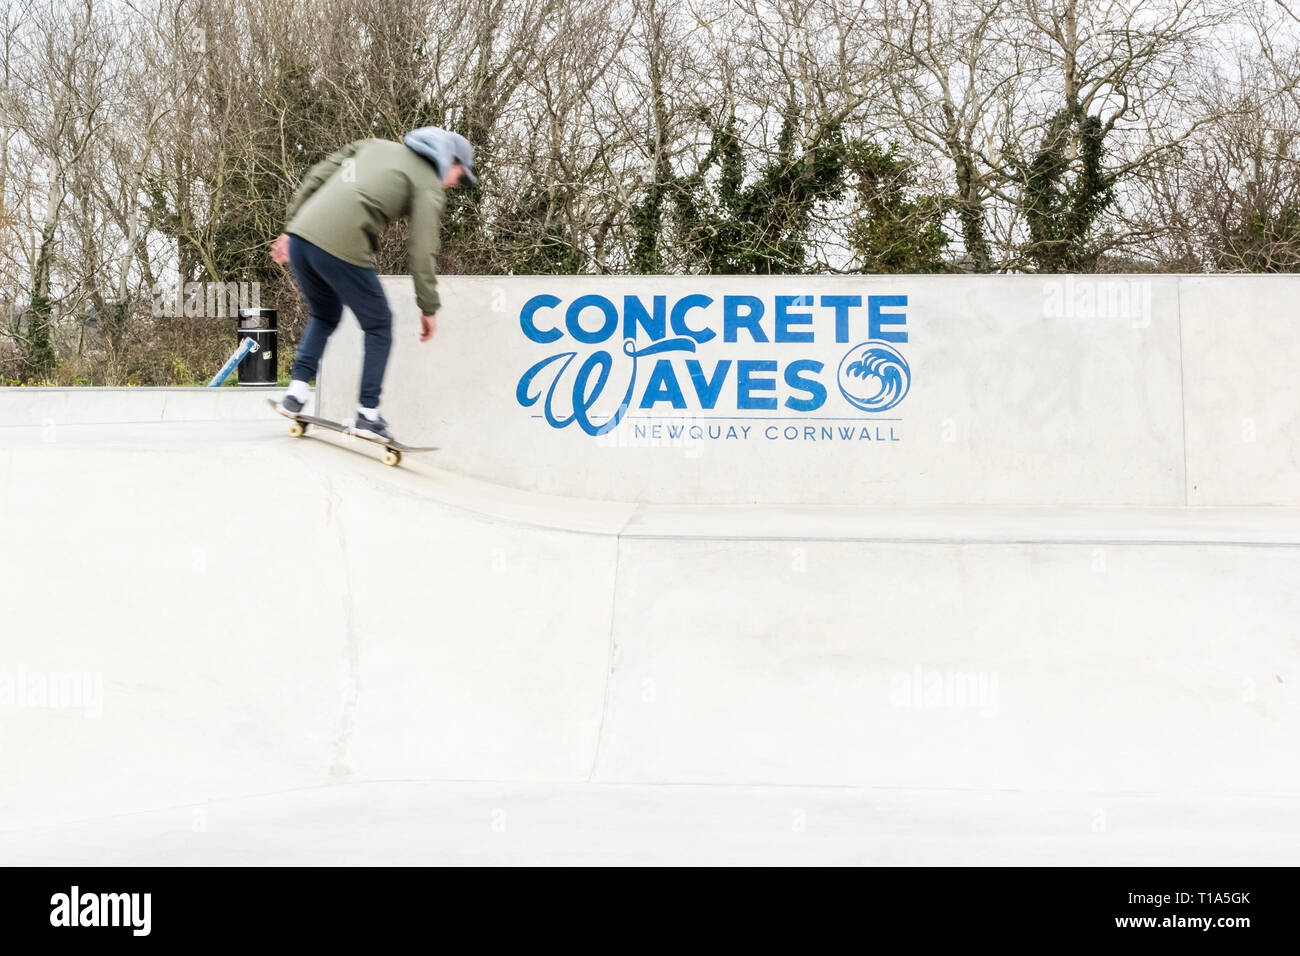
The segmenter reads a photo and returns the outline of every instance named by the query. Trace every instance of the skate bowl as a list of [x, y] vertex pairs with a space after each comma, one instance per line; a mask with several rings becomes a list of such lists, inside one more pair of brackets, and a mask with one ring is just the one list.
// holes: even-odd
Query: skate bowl
[[[519, 377], [540, 358], [484, 365], [496, 347], [493, 320], [451, 310], [459, 295], [496, 280], [449, 281], [436, 347], [414, 344], [415, 317], [401, 308], [385, 413], [446, 450], [385, 468], [371, 447], [331, 435], [289, 439], [284, 422], [233, 393], [0, 390], [0, 608], [0, 860], [12, 862], [411, 862], [1292, 863], [1300, 856], [1300, 774], [1290, 757], [1300, 726], [1300, 508], [1295, 507], [1295, 393], [1271, 394], [1273, 377], [1300, 358], [1284, 327], [1286, 283], [1164, 279], [1173, 312], [1153, 304], [1150, 327], [1172, 324], [1157, 359], [1096, 355], [1115, 387], [1095, 389], [1096, 370], [1034, 371], [1003, 407], [1023, 442], [1003, 433], [990, 446], [954, 390], [933, 422], [904, 411], [943, 358], [897, 350], [912, 372], [892, 449], [912, 457], [842, 467], [843, 446], [810, 460], [807, 444], [646, 446], [558, 429], [517, 401]], [[321, 378], [321, 410], [345, 409], [356, 345], [342, 329]], [[1263, 328], [1239, 311], [1197, 330], [1188, 303], [1214, 311], [1245, 295]], [[1033, 368], [1095, 354], [1075, 346], [1040, 355]], [[1122, 391], [1141, 402], [1090, 426]], [[1078, 452], [1070, 468], [1043, 451], [1053, 441]]]

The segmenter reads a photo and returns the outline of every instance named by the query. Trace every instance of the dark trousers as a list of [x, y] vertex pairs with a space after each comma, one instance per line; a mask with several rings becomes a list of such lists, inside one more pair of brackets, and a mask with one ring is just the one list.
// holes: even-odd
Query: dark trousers
[[382, 287], [375, 270], [354, 265], [338, 258], [297, 236], [290, 235], [290, 265], [309, 310], [309, 320], [295, 359], [291, 374], [294, 380], [311, 381], [315, 376], [329, 337], [338, 326], [344, 305], [355, 314], [364, 333], [364, 359], [361, 379], [360, 405], [367, 408], [378, 408], [385, 369], [392, 342], [392, 316]]

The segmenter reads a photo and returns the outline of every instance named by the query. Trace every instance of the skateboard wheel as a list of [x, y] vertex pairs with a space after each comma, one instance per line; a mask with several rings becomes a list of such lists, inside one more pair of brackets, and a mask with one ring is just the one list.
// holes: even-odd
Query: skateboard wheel
[[306, 426], [300, 422], [293, 422], [289, 429], [289, 435], [296, 438], [304, 435], [306, 431]]
[[401, 453], [395, 450], [390, 449], [385, 452], [383, 457], [383, 461], [386, 465], [393, 466], [397, 466], [401, 461]]

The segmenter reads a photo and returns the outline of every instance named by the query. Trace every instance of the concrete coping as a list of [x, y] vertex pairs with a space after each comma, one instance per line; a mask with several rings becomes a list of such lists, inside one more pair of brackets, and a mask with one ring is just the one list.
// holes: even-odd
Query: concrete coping
[[[425, 501], [481, 520], [543, 530], [623, 538], [776, 541], [830, 541], [927, 544], [1208, 545], [1259, 547], [1300, 547], [1300, 509], [1280, 507], [994, 506], [945, 505], [920, 507], [786, 504], [741, 505], [636, 503], [553, 495], [513, 488], [438, 467], [436, 452], [409, 454], [400, 469], [384, 467], [371, 447], [355, 447], [351, 452], [334, 436], [292, 443], [292, 449], [308, 467], [342, 482], [362, 482], [376, 491]], [[167, 421], [59, 425], [51, 442], [39, 424], [3, 427], [5, 443], [42, 445], [52, 454], [78, 454], [80, 450], [107, 443], [131, 447], [181, 445], [240, 446], [255, 454], [273, 454], [271, 444], [286, 441], [283, 421], [270, 414], [258, 395], [257, 420]]]
[[0, 426], [28, 426], [230, 420], [251, 420], [263, 418], [266, 412], [265, 399], [281, 397], [286, 389], [276, 386], [182, 387], [0, 387]]

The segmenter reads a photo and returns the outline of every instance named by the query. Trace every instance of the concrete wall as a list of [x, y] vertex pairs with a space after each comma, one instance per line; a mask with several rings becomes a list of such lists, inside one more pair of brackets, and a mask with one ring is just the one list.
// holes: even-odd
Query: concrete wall
[[[1300, 277], [905, 277], [445, 277], [438, 335], [428, 345], [417, 342], [418, 314], [409, 277], [385, 277], [397, 333], [384, 400], [385, 413], [405, 440], [442, 445], [438, 461], [445, 468], [522, 489], [620, 500], [695, 503], [1021, 504], [1178, 505], [1300, 504], [1300, 392], [1293, 384], [1300, 358]], [[353, 414], [362, 336], [349, 318], [331, 344], [322, 374], [323, 413], [330, 417]], [[608, 380], [588, 416], [597, 424], [608, 420], [631, 384], [631, 406], [608, 434], [586, 434], [569, 420], [578, 368], [598, 351], [609, 354]], [[625, 296], [636, 296], [653, 318], [654, 296], [663, 296], [667, 339], [687, 340], [692, 349], [640, 356], [635, 363], [624, 351]], [[869, 401], [882, 379], [841, 375], [863, 343], [883, 344], [906, 364], [904, 398], [879, 410]], [[762, 303], [762, 343], [741, 323], [727, 335], [728, 296], [754, 296]], [[616, 310], [606, 339], [601, 305], [581, 309], [570, 327], [568, 306], [590, 294], [603, 297]], [[740, 363], [752, 363], [751, 379], [772, 379], [773, 390], [738, 388]], [[723, 375], [711, 408], [694, 387], [691, 361], [707, 386]], [[786, 382], [787, 372], [822, 383], [825, 397]], [[520, 403], [520, 377], [550, 356], [558, 357], [538, 372]], [[859, 296], [861, 307], [846, 307], [840, 328], [834, 296]], [[634, 325], [635, 349], [661, 338]], [[538, 295], [554, 295], [527, 318], [526, 305]], [[871, 326], [873, 296], [883, 321]], [[777, 408], [745, 407], [771, 397]], [[748, 302], [733, 306], [736, 316], [748, 315]], [[781, 309], [796, 316], [779, 329]], [[653, 382], [657, 364], [672, 374]], [[684, 401], [673, 407], [674, 382]]]
[[1300, 277], [1282, 276], [1185, 277], [1179, 281], [1182, 323], [1185, 436], [1188, 471], [1188, 503], [1198, 505], [1300, 505]]

